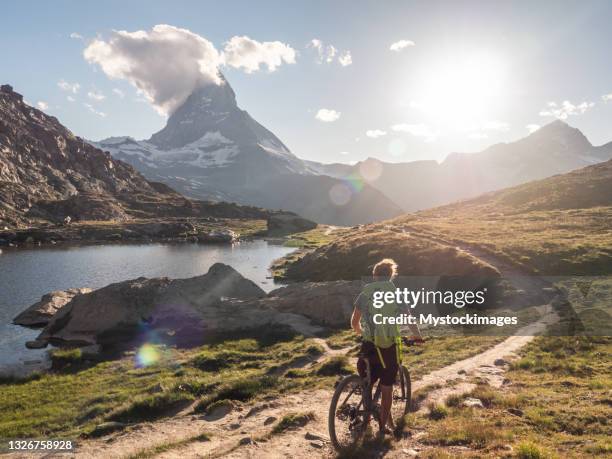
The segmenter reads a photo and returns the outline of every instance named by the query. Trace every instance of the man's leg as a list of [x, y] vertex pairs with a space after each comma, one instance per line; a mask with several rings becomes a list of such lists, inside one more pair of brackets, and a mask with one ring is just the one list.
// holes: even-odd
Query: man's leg
[[391, 385], [389, 386], [381, 384], [381, 401], [380, 424], [380, 430], [384, 431], [386, 425], [390, 415], [390, 411], [392, 403], [392, 392], [393, 386]]

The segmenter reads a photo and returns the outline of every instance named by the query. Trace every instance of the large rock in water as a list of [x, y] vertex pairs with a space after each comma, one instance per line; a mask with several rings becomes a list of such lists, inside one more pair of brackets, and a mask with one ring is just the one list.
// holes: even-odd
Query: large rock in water
[[13, 319], [13, 323], [17, 325], [32, 327], [42, 327], [48, 324], [49, 322], [57, 312], [60, 309], [75, 297], [93, 291], [89, 288], [74, 288], [63, 291], [54, 291], [42, 296], [41, 300], [26, 309]]
[[304, 316], [291, 313], [280, 313], [256, 302], [265, 296], [265, 292], [254, 283], [241, 275], [230, 266], [218, 263], [211, 267], [207, 274], [187, 279], [143, 278], [116, 283], [84, 295], [78, 296], [61, 309], [36, 340], [61, 345], [129, 345], [151, 340], [180, 345], [195, 345], [223, 337], [229, 337], [241, 330], [265, 327], [271, 324], [284, 324], [301, 333], [313, 333], [317, 331]]

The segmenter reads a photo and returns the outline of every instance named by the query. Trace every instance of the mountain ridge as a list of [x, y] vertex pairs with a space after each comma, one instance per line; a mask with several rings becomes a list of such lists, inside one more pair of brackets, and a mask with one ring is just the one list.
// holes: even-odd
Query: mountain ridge
[[338, 178], [358, 177], [379, 189], [407, 212], [422, 210], [477, 196], [481, 194], [564, 173], [604, 161], [612, 158], [612, 142], [599, 146], [593, 146], [580, 130], [560, 120], [556, 120], [525, 137], [512, 142], [494, 144], [479, 152], [470, 153], [452, 152], [442, 161], [427, 160], [399, 163], [391, 163], [369, 158], [349, 167], [337, 164], [318, 166], [318, 172], [332, 175]]
[[128, 164], [93, 146], [70, 131], [55, 118], [25, 103], [21, 94], [15, 92], [10, 85], [1, 85], [0, 90], [0, 225], [15, 227], [29, 226], [33, 223], [58, 222], [69, 216], [73, 219], [122, 221], [135, 218], [220, 216], [225, 214], [229, 217], [265, 218], [270, 212], [252, 207], [189, 200], [166, 185], [150, 181]]
[[[220, 86], [212, 84], [198, 89], [170, 116], [165, 127], [146, 140], [139, 141], [124, 137], [104, 139], [93, 144], [132, 165], [150, 179], [166, 183], [186, 195], [194, 198], [221, 200], [275, 209], [280, 207], [321, 223], [351, 225], [399, 216], [401, 209], [381, 192], [367, 184], [358, 190], [351, 189], [343, 180], [318, 174], [307, 163], [293, 155], [281, 140], [238, 107], [234, 91], [224, 77]], [[343, 200], [334, 200], [333, 194], [340, 189]]]

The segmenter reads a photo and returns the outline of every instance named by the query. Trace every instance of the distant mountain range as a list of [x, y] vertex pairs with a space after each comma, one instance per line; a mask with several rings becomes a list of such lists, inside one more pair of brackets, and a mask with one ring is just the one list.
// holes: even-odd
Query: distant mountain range
[[[401, 214], [401, 209], [381, 192], [367, 184], [358, 192], [353, 190], [340, 179], [320, 174], [296, 156], [271, 132], [238, 107], [234, 91], [224, 78], [221, 85], [209, 85], [196, 90], [169, 118], [166, 126], [147, 141], [137, 141], [129, 137], [113, 137], [93, 144], [108, 151], [115, 157], [131, 164], [150, 179], [163, 182], [188, 196], [203, 199], [213, 199], [278, 209], [290, 210], [321, 223], [350, 225], [389, 218]], [[341, 195], [334, 199], [334, 193]]]
[[186, 198], [162, 183], [150, 182], [131, 166], [94, 147], [68, 130], [55, 118], [26, 104], [21, 96], [8, 85], [1, 85], [0, 90], [0, 230], [5, 226], [27, 226], [34, 223], [61, 221], [65, 216], [82, 220], [126, 220], [132, 218], [209, 216], [239, 218], [265, 218], [269, 214], [266, 210], [232, 204], [195, 201]]
[[[290, 210], [321, 223], [348, 225], [376, 221], [396, 216], [403, 212], [424, 209], [476, 196], [483, 193], [562, 173], [610, 159], [612, 155], [612, 142], [595, 148], [581, 132], [560, 121], [555, 121], [523, 139], [514, 142], [494, 145], [479, 153], [452, 153], [443, 162], [421, 161], [402, 163], [388, 163], [371, 158], [353, 165], [343, 164], [323, 164], [298, 158], [290, 152], [280, 139], [237, 106], [235, 94], [228, 82], [223, 78], [223, 84], [206, 86], [195, 91], [178, 110], [171, 115], [165, 127], [146, 141], [137, 141], [129, 137], [112, 137], [94, 144], [131, 164], [150, 179], [166, 183], [188, 196]], [[358, 190], [347, 185], [356, 181], [362, 185]], [[341, 194], [340, 199], [332, 199], [335, 192]]]
[[419, 161], [403, 163], [387, 163], [371, 158], [351, 166], [343, 164], [320, 165], [315, 163], [308, 164], [320, 173], [339, 178], [360, 177], [381, 191], [406, 211], [421, 210], [476, 196], [486, 192], [501, 189], [567, 172], [604, 161], [612, 158], [612, 142], [598, 147], [593, 146], [579, 130], [557, 120], [545, 126], [526, 137], [515, 142], [494, 145], [478, 153], [451, 153], [441, 164], [434, 161]]

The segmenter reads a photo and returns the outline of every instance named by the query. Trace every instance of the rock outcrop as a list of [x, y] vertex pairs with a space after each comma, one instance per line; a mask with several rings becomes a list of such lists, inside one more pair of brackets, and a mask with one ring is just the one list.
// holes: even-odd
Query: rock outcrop
[[353, 308], [354, 301], [362, 289], [363, 283], [359, 281], [335, 281], [331, 282], [309, 282], [290, 284], [270, 292], [267, 296], [259, 301], [267, 306], [279, 312], [300, 314], [307, 317], [315, 323], [331, 327], [348, 327]]
[[157, 341], [180, 345], [195, 345], [221, 338], [227, 337], [244, 330], [266, 327], [273, 324], [291, 327], [298, 333], [312, 334], [320, 330], [303, 315], [296, 313], [297, 308], [286, 308], [282, 311], [274, 310], [270, 302], [260, 301], [266, 296], [263, 290], [229, 266], [219, 263], [211, 267], [207, 274], [187, 279], [142, 278], [116, 283], [84, 295], [76, 296], [56, 313], [37, 339], [37, 343], [51, 343], [59, 345], [76, 345], [81, 346], [95, 344], [106, 346], [123, 345], [128, 346], [153, 339]]
[[93, 291], [89, 288], [74, 288], [62, 291], [53, 291], [42, 296], [41, 300], [31, 306], [14, 318], [13, 323], [17, 325], [32, 327], [42, 327], [48, 324], [58, 311], [75, 297]]
[[311, 230], [317, 227], [317, 223], [292, 213], [278, 213], [269, 216], [267, 220], [268, 232], [271, 235], [280, 235], [289, 234]]

